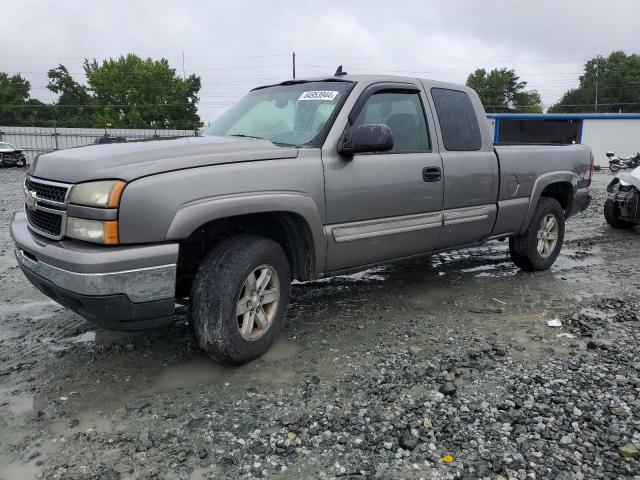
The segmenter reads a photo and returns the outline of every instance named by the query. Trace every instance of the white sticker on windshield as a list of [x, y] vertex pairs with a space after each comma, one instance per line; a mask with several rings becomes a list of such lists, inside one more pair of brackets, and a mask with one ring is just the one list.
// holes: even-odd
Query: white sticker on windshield
[[298, 100], [299, 101], [315, 100], [320, 101], [332, 101], [338, 95], [339, 91], [307, 91], [302, 93]]

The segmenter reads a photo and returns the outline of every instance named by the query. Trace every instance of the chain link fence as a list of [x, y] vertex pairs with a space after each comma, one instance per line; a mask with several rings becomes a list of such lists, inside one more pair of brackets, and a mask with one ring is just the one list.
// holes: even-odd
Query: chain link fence
[[196, 130], [114, 129], [68, 128], [44, 127], [20, 127], [0, 126], [0, 142], [7, 142], [22, 150], [30, 164], [37, 154], [63, 149], [97, 144], [116, 143], [149, 139], [164, 139], [198, 135]]

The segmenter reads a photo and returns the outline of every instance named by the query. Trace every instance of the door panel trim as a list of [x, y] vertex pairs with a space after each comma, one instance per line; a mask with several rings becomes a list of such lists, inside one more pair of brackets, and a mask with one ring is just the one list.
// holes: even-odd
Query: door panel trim
[[444, 222], [444, 226], [454, 225], [479, 221], [483, 221], [488, 219], [490, 212], [489, 208], [484, 207], [482, 208], [468, 208], [450, 211], [445, 211], [443, 216]]
[[335, 226], [330, 226], [333, 237], [336, 243], [340, 243], [358, 240], [378, 237], [434, 228], [438, 228], [442, 226], [442, 213], [422, 214], [394, 217], [354, 223], [342, 224]]

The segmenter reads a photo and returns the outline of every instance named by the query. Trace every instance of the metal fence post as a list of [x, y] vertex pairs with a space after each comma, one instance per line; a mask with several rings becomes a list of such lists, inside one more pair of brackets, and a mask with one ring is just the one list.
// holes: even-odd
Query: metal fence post
[[58, 140], [57, 126], [56, 125], [55, 118], [54, 121], [54, 130], [53, 134], [55, 143], [55, 150], [57, 150], [59, 149]]

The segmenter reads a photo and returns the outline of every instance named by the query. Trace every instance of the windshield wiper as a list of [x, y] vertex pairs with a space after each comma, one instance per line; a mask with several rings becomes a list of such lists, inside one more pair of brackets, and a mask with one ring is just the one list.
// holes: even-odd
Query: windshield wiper
[[272, 143], [277, 146], [298, 147], [300, 147], [299, 146], [286, 143], [282, 142], [279, 142], [271, 140], [261, 137], [242, 134], [232, 134], [228, 136], [234, 137], [247, 138], [266, 140], [270, 141]]
[[234, 137], [249, 138], [265, 140], [268, 140], [262, 137], [248, 135], [242, 134], [232, 134], [228, 136]]

